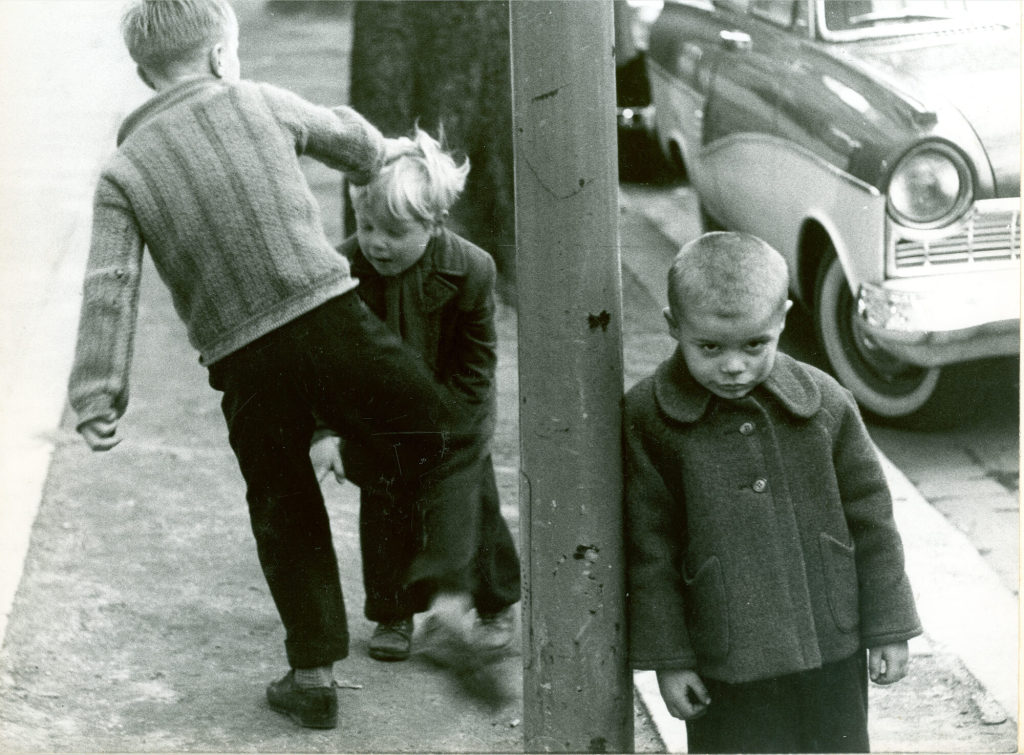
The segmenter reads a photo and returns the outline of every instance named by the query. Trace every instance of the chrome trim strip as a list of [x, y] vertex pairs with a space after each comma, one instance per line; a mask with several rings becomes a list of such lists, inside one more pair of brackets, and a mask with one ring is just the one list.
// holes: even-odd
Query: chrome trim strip
[[828, 172], [857, 188], [868, 193], [874, 197], [881, 197], [882, 193], [878, 188], [846, 172], [807, 148], [790, 140], [758, 132], [743, 132], [729, 135], [711, 144], [702, 145], [701, 159], [721, 149], [725, 149], [737, 142], [764, 144], [769, 146], [780, 145], [787, 151], [795, 152], [824, 168]]

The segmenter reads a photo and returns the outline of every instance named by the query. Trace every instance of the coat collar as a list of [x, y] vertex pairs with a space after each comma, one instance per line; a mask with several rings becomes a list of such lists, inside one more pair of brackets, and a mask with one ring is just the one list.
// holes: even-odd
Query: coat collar
[[[693, 378], [686, 366], [681, 351], [678, 347], [672, 356], [657, 367], [654, 377], [654, 392], [658, 405], [668, 416], [680, 422], [691, 423], [701, 418], [707, 410], [713, 395]], [[806, 419], [814, 415], [822, 404], [820, 391], [810, 375], [799, 362], [785, 354], [779, 353], [772, 371], [767, 380], [755, 389], [755, 393], [765, 392], [774, 397], [785, 410], [796, 417]]]
[[[401, 276], [406, 290], [418, 295], [423, 310], [429, 312], [443, 306], [458, 292], [460, 285], [452, 282], [451, 278], [464, 278], [467, 274], [467, 262], [465, 256], [457, 253], [448, 232], [445, 228], [442, 233], [431, 238], [421, 259]], [[368, 284], [373, 281], [384, 281], [359, 249], [357, 236], [352, 236], [338, 249], [351, 260], [352, 276]]]
[[117, 137], [117, 146], [121, 145], [131, 133], [148, 121], [198, 92], [207, 89], [221, 88], [226, 84], [221, 80], [211, 75], [193, 79], [189, 79], [159, 92], [127, 116], [120, 127]]

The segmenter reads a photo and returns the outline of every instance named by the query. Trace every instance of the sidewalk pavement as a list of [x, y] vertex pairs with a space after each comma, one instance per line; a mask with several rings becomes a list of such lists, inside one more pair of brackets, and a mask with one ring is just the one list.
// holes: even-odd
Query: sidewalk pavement
[[[6, 223], [3, 240], [4, 286], [23, 295], [4, 299], [4, 381], [2, 507], [3, 647], [0, 651], [0, 751], [120, 751], [516, 752], [522, 749], [522, 707], [518, 699], [496, 710], [468, 697], [443, 674], [424, 663], [381, 664], [365, 656], [371, 625], [362, 618], [355, 491], [350, 485], [326, 487], [353, 638], [351, 657], [337, 666], [341, 725], [328, 733], [300, 729], [266, 708], [262, 687], [285, 670], [280, 626], [258, 566], [245, 508], [243, 486], [228, 445], [219, 407], [151, 264], [145, 271], [130, 409], [123, 422], [124, 444], [106, 455], [92, 455], [74, 432], [71, 416], [58, 421], [73, 341], [80, 277], [86, 249], [91, 182], [120, 120], [142, 93], [129, 82], [130, 67], [103, 43], [111, 27], [111, 3], [77, 4], [74, 30], [55, 31], [67, 55], [98, 54], [109, 68], [76, 72], [66, 88], [54, 85], [59, 69], [45, 70], [32, 89], [28, 143], [5, 142], [4, 185], [19, 188], [18, 223]], [[1005, 751], [1016, 742], [1016, 725], [996, 723], [1004, 709], [1016, 713], [1016, 604], [969, 545], [888, 465], [908, 561], [928, 638], [911, 646], [928, 685], [873, 689], [873, 738], [877, 751], [946, 751], [944, 733], [923, 728], [938, 720], [973, 734], [952, 748], [959, 751]], [[663, 263], [678, 244], [677, 216], [647, 201], [631, 206], [625, 201], [622, 219], [627, 384], [648, 370], [667, 353], [658, 304]], [[518, 472], [515, 312], [502, 307], [500, 321], [500, 418], [494, 448], [504, 512], [517, 532]], [[638, 684], [637, 750], [683, 751], [683, 728], [660, 708], [650, 674], [640, 674]], [[1, 3], [0, 28], [17, 11], [28, 24], [33, 3]], [[39, 275], [11, 266], [26, 259], [47, 260]], [[520, 674], [515, 659], [503, 668], [514, 685]], [[649, 264], [636, 265], [629, 253], [642, 248]], [[36, 34], [20, 35], [26, 58]], [[40, 147], [56, 152], [39, 170]]]

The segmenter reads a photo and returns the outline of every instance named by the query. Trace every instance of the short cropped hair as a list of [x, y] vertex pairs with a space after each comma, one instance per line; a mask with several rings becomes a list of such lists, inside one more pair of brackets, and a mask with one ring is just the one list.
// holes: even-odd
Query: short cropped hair
[[427, 223], [442, 221], [463, 191], [470, 168], [468, 157], [458, 162], [442, 143], [417, 126], [412, 137], [401, 137], [398, 141], [398, 154], [388, 161], [377, 176], [364, 186], [351, 186], [350, 193], [354, 203], [360, 203], [387, 217], [407, 221], [411, 220]]
[[162, 74], [175, 63], [193, 60], [226, 37], [233, 24], [237, 23], [233, 10], [226, 0], [135, 0], [124, 12], [121, 22], [122, 34], [130, 56], [141, 68]]
[[729, 232], [707, 233], [683, 246], [670, 267], [668, 275], [668, 300], [672, 313], [679, 317], [685, 305], [728, 315], [757, 308], [772, 312], [784, 306], [788, 296], [789, 279], [787, 265], [781, 254], [766, 242], [752, 234]]

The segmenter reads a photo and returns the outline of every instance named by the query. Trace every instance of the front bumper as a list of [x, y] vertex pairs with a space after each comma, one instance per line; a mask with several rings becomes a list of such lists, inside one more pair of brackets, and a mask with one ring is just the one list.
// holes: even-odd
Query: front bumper
[[912, 364], [931, 367], [989, 357], [1018, 354], [1020, 350], [1020, 265], [997, 269], [956, 274], [890, 279], [880, 284], [863, 283], [858, 293], [858, 325], [865, 335], [890, 354]]

